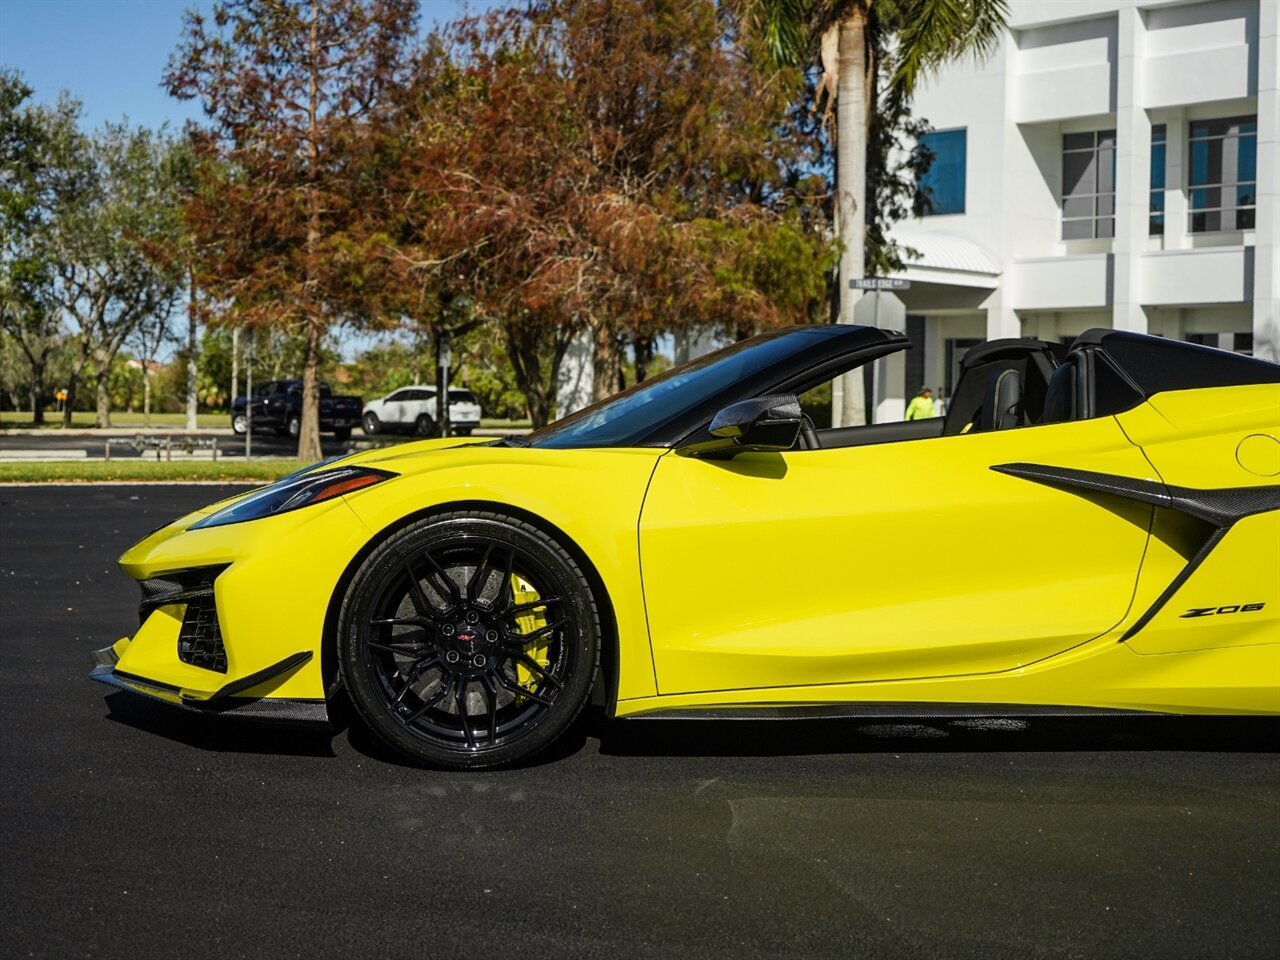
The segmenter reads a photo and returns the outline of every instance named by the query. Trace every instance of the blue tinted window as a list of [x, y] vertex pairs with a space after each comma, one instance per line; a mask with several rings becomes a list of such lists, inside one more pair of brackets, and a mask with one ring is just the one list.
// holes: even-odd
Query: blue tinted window
[[1149, 234], [1154, 235], [1163, 235], [1164, 228], [1167, 146], [1166, 125], [1153, 125], [1151, 134], [1150, 197], [1150, 207]]
[[1256, 183], [1256, 121], [1254, 117], [1193, 122], [1190, 126], [1189, 173], [1190, 227], [1191, 232], [1212, 232], [1254, 229], [1255, 223]]
[[927, 170], [919, 179], [918, 186], [925, 200], [924, 215], [936, 215], [964, 213], [965, 207], [967, 130], [933, 131], [921, 136], [917, 148], [923, 159], [928, 161]]

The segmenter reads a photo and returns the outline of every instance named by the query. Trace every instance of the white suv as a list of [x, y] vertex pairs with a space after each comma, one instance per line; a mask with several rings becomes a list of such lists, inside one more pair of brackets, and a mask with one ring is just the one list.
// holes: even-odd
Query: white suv
[[[437, 401], [436, 387], [419, 385], [402, 388], [383, 398], [364, 404], [362, 422], [364, 432], [369, 435], [386, 432], [409, 431], [421, 436], [434, 436], [439, 432], [436, 425]], [[479, 425], [481, 409], [474, 396], [466, 388], [449, 388], [449, 416], [452, 435], [468, 436]]]

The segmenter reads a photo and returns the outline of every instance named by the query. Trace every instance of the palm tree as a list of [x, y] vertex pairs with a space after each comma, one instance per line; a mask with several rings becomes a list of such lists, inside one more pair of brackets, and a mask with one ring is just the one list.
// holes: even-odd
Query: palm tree
[[[823, 106], [828, 118], [835, 103], [836, 232], [842, 244], [837, 287], [839, 323], [852, 323], [856, 297], [848, 283], [865, 275], [865, 261], [868, 131], [878, 98], [909, 100], [919, 79], [947, 62], [967, 54], [986, 56], [996, 46], [1007, 19], [1006, 0], [735, 0], [741, 18], [761, 36], [773, 67], [808, 66], [817, 61], [823, 69], [815, 106]], [[833, 411], [833, 424], [858, 424], [867, 422], [861, 369], [843, 377], [836, 391], [844, 400]], [[885, 78], [885, 90], [879, 91], [879, 77]]]

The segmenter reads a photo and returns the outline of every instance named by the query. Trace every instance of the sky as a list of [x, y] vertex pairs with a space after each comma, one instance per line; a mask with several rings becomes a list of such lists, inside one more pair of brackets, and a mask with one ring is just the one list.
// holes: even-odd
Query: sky
[[[34, 101], [52, 104], [64, 89], [83, 102], [85, 127], [94, 128], [109, 120], [156, 128], [166, 123], [179, 130], [186, 120], [201, 118], [197, 102], [171, 99], [159, 85], [168, 57], [180, 41], [184, 9], [211, 10], [213, 0], [0, 0], [0, 66], [18, 71], [33, 90]], [[466, 10], [475, 13], [502, 4], [502, 0], [421, 0], [423, 27], [451, 19]], [[347, 360], [369, 345], [370, 339], [345, 333], [338, 346]]]
[[[173, 100], [159, 86], [165, 66], [180, 37], [184, 9], [210, 10], [213, 0], [0, 0], [0, 65], [19, 71], [39, 102], [52, 103], [63, 88], [84, 102], [86, 124], [92, 128], [107, 120], [118, 121], [125, 117], [132, 123], [155, 128], [166, 122], [180, 128], [185, 120], [200, 117], [196, 103]], [[498, 0], [422, 0], [422, 18], [425, 25], [450, 19], [466, 9], [476, 12], [498, 4]]]

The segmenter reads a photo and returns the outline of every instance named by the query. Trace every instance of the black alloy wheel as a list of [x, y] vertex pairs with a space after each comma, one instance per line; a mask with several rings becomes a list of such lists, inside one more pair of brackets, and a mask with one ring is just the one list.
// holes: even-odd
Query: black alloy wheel
[[431, 437], [436, 435], [436, 429], [435, 422], [428, 414], [422, 414], [415, 420], [414, 431], [416, 435], [426, 437]]
[[558, 543], [528, 523], [494, 513], [458, 511], [417, 522], [393, 534], [366, 559], [351, 581], [339, 617], [339, 657], [343, 678], [357, 712], [380, 737], [406, 757], [433, 766], [456, 769], [491, 767], [527, 760], [556, 740], [570, 725], [588, 699], [599, 657], [600, 627], [597, 604], [577, 562]]
[[362, 429], [366, 435], [374, 435], [378, 433], [380, 429], [380, 421], [376, 414], [369, 412], [362, 417]]

